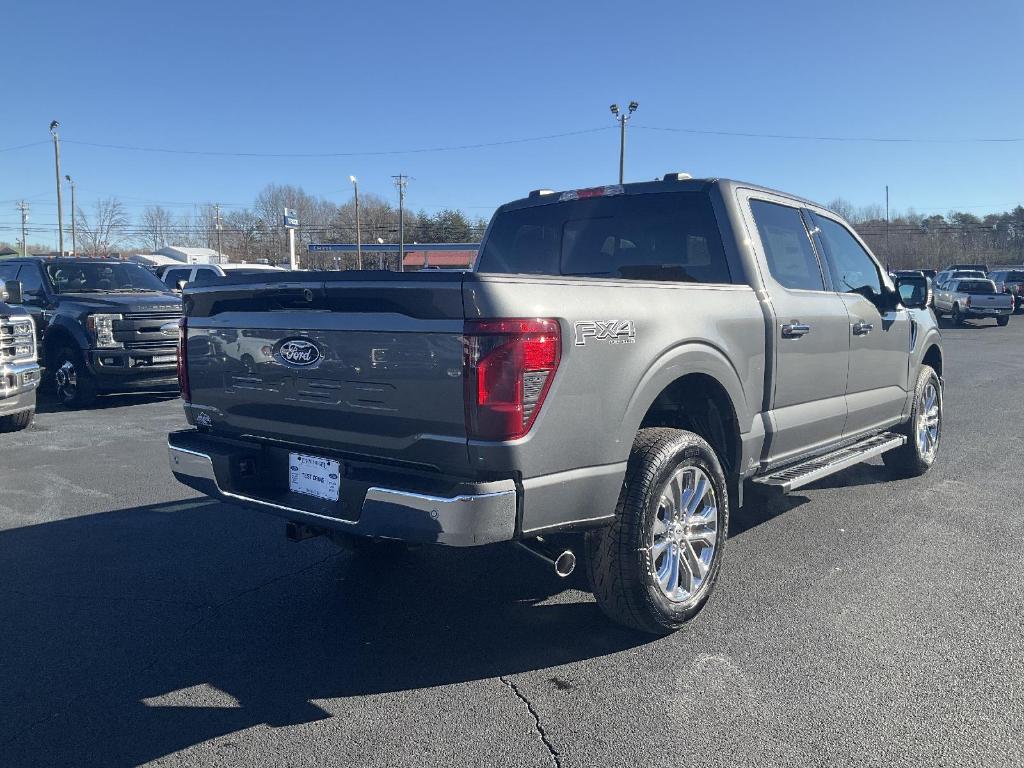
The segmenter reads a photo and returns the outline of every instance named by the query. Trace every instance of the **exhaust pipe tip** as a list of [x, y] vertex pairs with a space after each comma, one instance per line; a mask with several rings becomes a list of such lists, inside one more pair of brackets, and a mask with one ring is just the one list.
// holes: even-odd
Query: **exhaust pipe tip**
[[555, 559], [554, 564], [555, 573], [561, 578], [566, 578], [574, 572], [576, 565], [576, 555], [570, 550], [565, 550]]
[[560, 551], [553, 548], [544, 538], [539, 536], [533, 539], [517, 541], [516, 543], [525, 550], [554, 568], [556, 575], [561, 578], [566, 578], [574, 572], [576, 565], [577, 559], [573, 551], [569, 550]]

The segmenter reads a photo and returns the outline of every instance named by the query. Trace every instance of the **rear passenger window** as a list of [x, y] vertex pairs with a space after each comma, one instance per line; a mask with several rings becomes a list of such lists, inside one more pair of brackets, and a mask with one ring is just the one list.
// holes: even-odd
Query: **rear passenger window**
[[187, 281], [191, 272], [190, 268], [183, 269], [178, 268], [168, 270], [165, 273], [163, 279], [164, 284], [173, 289], [177, 288], [178, 281], [183, 280]]
[[561, 275], [676, 282], [731, 283], [731, 277], [709, 196], [699, 192], [673, 192], [606, 196], [537, 205], [501, 212], [496, 216], [478, 262], [477, 272]]
[[800, 212], [795, 208], [759, 200], [750, 200], [750, 206], [761, 239], [769, 269], [774, 279], [785, 288], [821, 291], [825, 290], [823, 276]]
[[199, 285], [208, 284], [214, 282], [218, 276], [214, 270], [210, 269], [197, 269], [194, 279], [194, 284]]

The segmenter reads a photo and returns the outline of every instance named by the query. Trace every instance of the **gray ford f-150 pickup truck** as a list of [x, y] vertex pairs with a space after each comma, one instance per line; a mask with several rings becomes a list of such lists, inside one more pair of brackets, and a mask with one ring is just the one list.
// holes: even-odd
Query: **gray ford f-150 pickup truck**
[[[925, 473], [936, 458], [942, 431], [942, 348], [924, 277], [891, 280], [853, 230], [832, 212], [811, 202], [752, 184], [671, 174], [659, 181], [554, 193], [542, 190], [497, 209], [472, 272], [313, 272], [245, 277], [185, 290], [178, 369], [190, 429], [169, 435], [170, 468], [180, 481], [215, 498], [284, 517], [293, 538], [322, 534], [351, 542], [393, 541], [468, 546], [515, 540], [551, 561], [562, 575], [572, 570], [576, 556], [559, 545], [582, 537], [587, 571], [599, 605], [616, 621], [653, 633], [676, 630], [705, 604], [721, 565], [729, 523], [749, 481], [789, 491], [878, 454], [899, 477]], [[238, 340], [243, 334], [258, 357], [242, 362]]]

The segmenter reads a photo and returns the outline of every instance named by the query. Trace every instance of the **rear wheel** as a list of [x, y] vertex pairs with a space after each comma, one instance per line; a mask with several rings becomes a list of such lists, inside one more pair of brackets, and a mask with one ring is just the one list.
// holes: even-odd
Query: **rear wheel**
[[80, 408], [89, 406], [95, 402], [97, 395], [97, 388], [92, 374], [88, 371], [80, 354], [70, 348], [65, 347], [56, 355], [53, 373], [56, 395], [61, 404], [70, 408]]
[[22, 430], [28, 427], [31, 423], [35, 413], [34, 408], [26, 411], [0, 417], [0, 433], [14, 432]]
[[942, 434], [943, 401], [941, 384], [937, 375], [931, 367], [923, 365], [919, 373], [910, 419], [901, 431], [907, 436], [907, 442], [899, 448], [882, 455], [883, 462], [893, 476], [905, 478], [922, 475], [931, 468], [938, 453]]
[[1005, 316], [1001, 316], [997, 318], [997, 323], [999, 327], [1004, 327], [1008, 325], [1010, 319], [1009, 314]]
[[952, 309], [951, 319], [954, 324], [959, 326], [964, 324], [964, 319], [959, 305], [955, 304]]
[[717, 578], [728, 530], [729, 500], [725, 476], [715, 452], [702, 437], [687, 431], [665, 428], [641, 429], [634, 443], [614, 522], [608, 527], [586, 533], [587, 566], [591, 587], [602, 610], [616, 622], [650, 633], [666, 634], [679, 629], [699, 611], [707, 601]]

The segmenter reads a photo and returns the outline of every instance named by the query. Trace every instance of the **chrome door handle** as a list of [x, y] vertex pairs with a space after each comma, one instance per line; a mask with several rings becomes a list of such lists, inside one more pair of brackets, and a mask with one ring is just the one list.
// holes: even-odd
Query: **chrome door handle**
[[811, 329], [809, 325], [801, 323], [798, 321], [793, 321], [782, 325], [781, 331], [783, 338], [799, 338], [809, 333]]
[[873, 331], [873, 324], [867, 323], [862, 321], [858, 321], [852, 325], [851, 329], [853, 334], [858, 336], [867, 335]]

